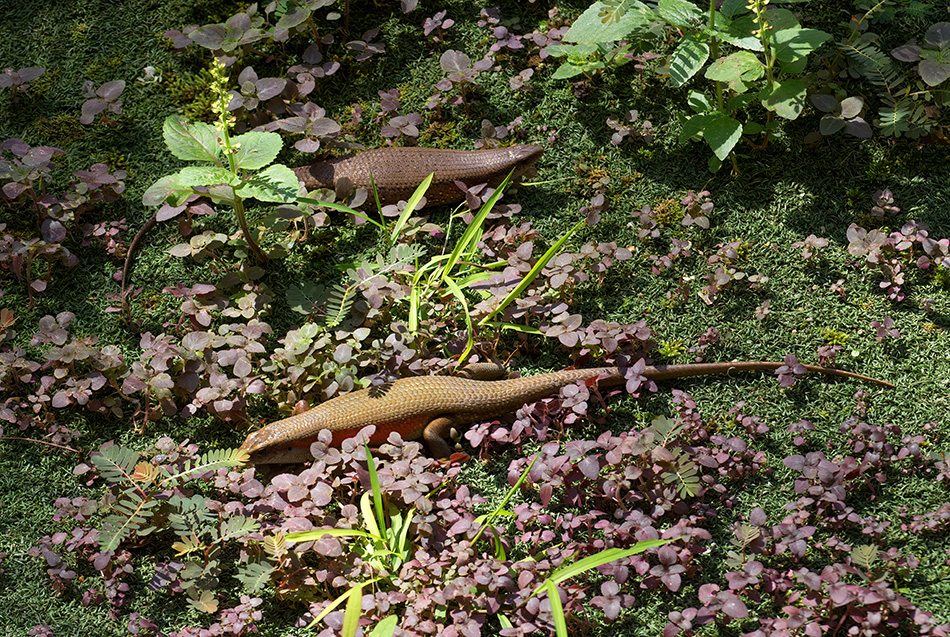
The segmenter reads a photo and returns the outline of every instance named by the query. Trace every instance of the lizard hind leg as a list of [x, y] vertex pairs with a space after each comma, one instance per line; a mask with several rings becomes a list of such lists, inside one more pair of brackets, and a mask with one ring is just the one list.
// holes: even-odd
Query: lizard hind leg
[[451, 450], [446, 440], [450, 434], [451, 428], [457, 424], [457, 420], [450, 416], [438, 416], [429, 422], [423, 430], [423, 438], [432, 456], [442, 459], [450, 458]]

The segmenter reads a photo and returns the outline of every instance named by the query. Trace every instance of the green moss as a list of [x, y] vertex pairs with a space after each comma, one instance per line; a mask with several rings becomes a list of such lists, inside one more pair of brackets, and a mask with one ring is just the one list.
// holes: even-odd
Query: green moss
[[41, 117], [33, 122], [33, 131], [39, 138], [47, 140], [49, 144], [56, 146], [67, 146], [72, 142], [82, 137], [85, 133], [85, 128], [79, 121], [78, 115], [63, 115], [51, 118]]

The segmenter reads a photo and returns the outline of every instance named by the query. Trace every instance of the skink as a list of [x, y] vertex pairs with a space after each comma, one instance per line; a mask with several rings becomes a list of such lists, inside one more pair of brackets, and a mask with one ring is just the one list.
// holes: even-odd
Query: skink
[[371, 175], [383, 205], [408, 199], [420, 183], [430, 174], [435, 174], [432, 183], [426, 194], [427, 205], [455, 203], [464, 200], [464, 195], [454, 182], [463, 182], [469, 187], [484, 183], [496, 188], [512, 170], [515, 178], [521, 176], [533, 166], [543, 153], [543, 147], [532, 145], [518, 145], [506, 148], [467, 151], [414, 147], [392, 147], [369, 150], [338, 158], [330, 159], [292, 169], [309, 190], [320, 188], [336, 188], [344, 177], [356, 188], [371, 189]]
[[[451, 428], [497, 417], [557, 392], [562, 386], [596, 377], [602, 387], [623, 384], [625, 380], [617, 366], [600, 368], [567, 370], [508, 380], [479, 380], [449, 376], [423, 376], [404, 378], [385, 384], [337, 396], [306, 412], [277, 421], [249, 435], [241, 447], [252, 454], [252, 462], [259, 464], [299, 462], [310, 456], [306, 451], [321, 430], [328, 429], [333, 433], [332, 445], [337, 446], [366, 426], [376, 424], [376, 432], [369, 442], [375, 445], [385, 442], [391, 432], [396, 431], [406, 440], [423, 439], [434, 456], [447, 457], [451, 452], [445, 439]], [[651, 380], [660, 380], [743, 371], [771, 371], [783, 366], [783, 362], [746, 361], [742, 362], [647, 366], [642, 375]], [[808, 371], [854, 378], [892, 387], [891, 383], [841, 370], [804, 365]]]

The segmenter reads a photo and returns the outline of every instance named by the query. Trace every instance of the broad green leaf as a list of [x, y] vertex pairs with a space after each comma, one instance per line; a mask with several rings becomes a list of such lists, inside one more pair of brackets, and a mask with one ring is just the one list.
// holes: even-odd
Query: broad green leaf
[[702, 114], [694, 116], [684, 124], [680, 137], [681, 142], [702, 132], [705, 140], [719, 160], [724, 160], [741, 137], [742, 131], [742, 124], [727, 114], [718, 111], [712, 113]]
[[565, 62], [559, 67], [552, 76], [552, 78], [557, 80], [568, 79], [584, 73], [588, 70], [586, 67], [581, 67], [568, 62]]
[[792, 120], [796, 119], [802, 112], [807, 94], [806, 86], [802, 80], [794, 79], [775, 84], [774, 90], [762, 99], [762, 105], [767, 109], [773, 111], [779, 116], [785, 119]]
[[782, 63], [783, 72], [790, 74], [799, 74], [804, 71], [807, 60], [807, 55], [817, 49], [825, 42], [831, 38], [831, 34], [815, 29], [791, 28], [776, 31], [773, 36], [774, 51], [777, 59]]
[[237, 192], [242, 198], [252, 198], [266, 202], [289, 203], [296, 201], [299, 193], [299, 181], [297, 175], [289, 168], [281, 164], [275, 164], [268, 167], [248, 180]]
[[726, 104], [726, 111], [733, 112], [741, 110], [758, 100], [758, 92], [753, 93], [746, 93], [734, 96], [729, 99]]
[[718, 159], [724, 161], [741, 137], [742, 131], [742, 124], [730, 116], [717, 112], [707, 125], [704, 132], [704, 137]]
[[221, 148], [219, 143], [220, 133], [213, 127], [202, 122], [191, 122], [182, 116], [172, 114], [163, 121], [163, 137], [166, 144], [172, 154], [179, 159], [217, 163]]
[[593, 4], [577, 19], [563, 38], [564, 41], [580, 44], [595, 44], [619, 41], [625, 38], [636, 30], [646, 28], [655, 17], [647, 6], [639, 2], [634, 2], [620, 18], [615, 21], [609, 21], [605, 23], [601, 15], [602, 11], [611, 12], [611, 7], [603, 2], [599, 1]]
[[796, 16], [790, 10], [782, 8], [771, 8], [766, 11], [766, 19], [771, 28], [773, 34], [779, 31], [797, 28], [801, 26]]
[[709, 47], [704, 43], [699, 41], [695, 36], [690, 35], [683, 38], [683, 39], [674, 52], [670, 62], [670, 76], [674, 86], [678, 87], [682, 86], [694, 75], [700, 70], [708, 58], [709, 54]]
[[697, 22], [703, 19], [703, 13], [692, 3], [687, 0], [659, 0], [657, 10], [661, 18], [678, 27], [687, 28], [692, 26]]
[[177, 183], [181, 186], [212, 186], [220, 184], [226, 184], [232, 186], [236, 186], [240, 183], [240, 179], [228, 169], [215, 166], [189, 166], [180, 170], [175, 176]]
[[698, 113], [702, 113], [713, 110], [713, 105], [707, 96], [701, 92], [693, 90], [689, 92], [687, 96], [687, 105], [693, 110]]
[[193, 194], [190, 188], [181, 187], [175, 179], [176, 175], [166, 175], [147, 188], [142, 195], [142, 206], [160, 206], [167, 199], [170, 206], [179, 206], [189, 197]]
[[709, 79], [728, 83], [729, 88], [737, 93], [743, 93], [746, 88], [746, 82], [750, 82], [760, 78], [764, 73], [764, 66], [753, 53], [746, 51], [740, 51], [716, 60], [706, 69], [704, 76]]
[[726, 29], [718, 31], [718, 36], [723, 40], [739, 48], [754, 51], [764, 51], [761, 42], [756, 36], [752, 35], [752, 31], [758, 28], [752, 15], [744, 15], [734, 20]]
[[168, 175], [158, 180], [147, 189], [142, 198], [143, 205], [150, 206], [157, 206], [166, 201], [173, 206], [181, 205], [188, 197], [195, 194], [191, 186], [205, 186], [220, 183], [237, 183], [237, 179], [229, 170], [212, 166], [204, 166], [200, 167], [188, 167], [173, 175]]
[[719, 7], [719, 12], [727, 18], [731, 19], [736, 15], [747, 11], [748, 0], [725, 0]]
[[248, 170], [260, 169], [274, 161], [282, 147], [282, 141], [279, 134], [271, 132], [260, 132], [252, 131], [236, 137], [231, 140], [233, 147], [237, 148], [235, 155], [236, 168]]

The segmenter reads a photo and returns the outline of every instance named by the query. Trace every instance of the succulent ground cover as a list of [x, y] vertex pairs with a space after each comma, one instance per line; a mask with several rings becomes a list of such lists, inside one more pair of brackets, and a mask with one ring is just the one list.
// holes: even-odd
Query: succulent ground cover
[[[632, 3], [506, 3], [482, 9], [460, 1], [418, 6], [408, 1], [383, 5], [313, 1], [244, 6], [230, 3], [66, 2], [9, 9], [0, 28], [0, 518], [0, 625], [10, 635], [308, 635], [367, 634], [528, 635], [567, 630], [596, 635], [947, 635], [950, 631], [950, 429], [946, 415], [950, 357], [950, 174], [946, 141], [946, 16], [935, 2], [785, 3], [725, 1], [722, 15], [765, 32], [762, 52], [718, 22], [714, 36], [700, 27], [710, 8], [674, 0]], [[581, 383], [511, 416], [459, 432], [468, 462], [436, 463], [417, 443], [392, 440], [368, 457], [357, 439], [336, 450], [317, 440], [311, 467], [271, 471], [242, 466], [238, 448], [248, 429], [371, 381], [447, 368], [469, 348], [477, 358], [497, 354], [523, 373], [615, 363], [633, 368], [627, 387], [607, 393]], [[471, 149], [524, 142], [546, 146], [537, 177], [477, 215], [489, 192], [469, 192], [471, 212], [434, 209], [422, 217], [393, 207], [364, 219], [281, 196], [281, 167], [305, 164], [319, 152], [392, 143]], [[761, 359], [785, 361], [778, 372], [653, 384], [635, 373], [644, 355], [659, 363]], [[893, 382], [896, 390], [801, 374], [800, 362], [833, 365]], [[742, 92], [767, 76], [729, 66], [759, 56], [777, 67], [760, 108]], [[157, 211], [158, 222], [141, 247], [128, 288], [117, 283], [134, 233]], [[576, 42], [569, 29], [582, 14], [600, 44]], [[367, 194], [321, 192], [310, 195], [353, 206]], [[640, 543], [643, 550], [589, 569], [590, 561]], [[239, 142], [217, 150], [215, 124]], [[193, 177], [198, 193], [183, 192], [173, 175]], [[241, 166], [259, 171], [259, 182], [242, 181]], [[711, 58], [684, 67], [691, 50]]]

